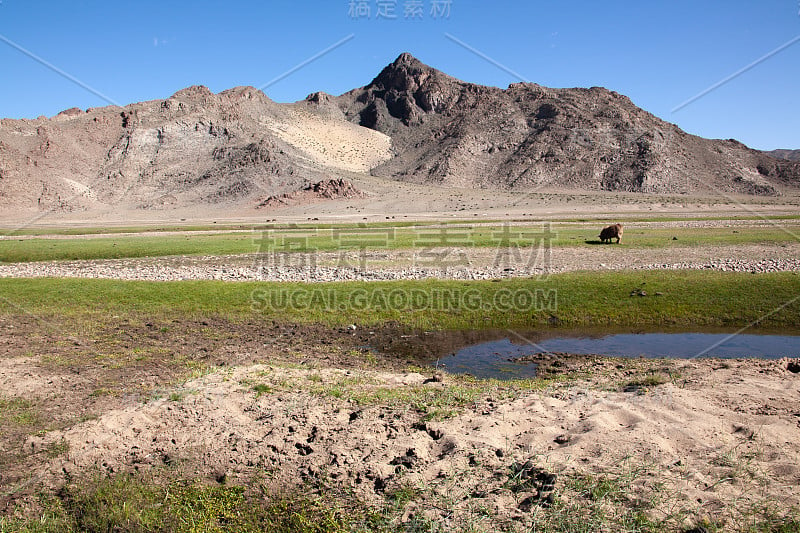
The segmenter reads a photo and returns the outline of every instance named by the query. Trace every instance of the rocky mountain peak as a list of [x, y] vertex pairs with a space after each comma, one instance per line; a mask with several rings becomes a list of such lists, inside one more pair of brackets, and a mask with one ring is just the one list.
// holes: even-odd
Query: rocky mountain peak
[[402, 53], [395, 61], [388, 65], [367, 86], [347, 93], [356, 100], [353, 104], [344, 100], [341, 106], [346, 115], [361, 125], [391, 135], [399, 129], [420, 124], [426, 114], [443, 112], [456, 100], [463, 87], [468, 85], [437, 70], [423, 63], [408, 53]]
[[407, 52], [402, 52], [396, 59], [392, 64], [396, 66], [405, 65], [410, 65], [414, 64], [423, 65], [420, 61], [411, 54]]
[[372, 169], [373, 174], [413, 182], [514, 189], [553, 187], [656, 193], [669, 193], [709, 188], [747, 194], [776, 195], [784, 186], [797, 187], [800, 166], [791, 161], [776, 161], [737, 142], [708, 140], [692, 136], [640, 108], [623, 95], [602, 87], [555, 89], [531, 83], [512, 83], [507, 90], [460, 81], [428, 66], [406, 52], [385, 67], [369, 85], [342, 95], [338, 103], [348, 120], [391, 136], [396, 157]]
[[170, 97], [174, 99], [197, 100], [206, 100], [214, 97], [214, 93], [207, 87], [202, 85], [195, 85], [179, 90]]
[[405, 92], [413, 92], [418, 90], [430, 80], [441, 81], [445, 79], [451, 82], [458, 81], [423, 63], [408, 53], [403, 53], [392, 63], [386, 66], [368, 87], [378, 90]]
[[271, 102], [271, 99], [267, 95], [257, 88], [250, 86], [238, 86], [221, 92], [219, 95], [226, 97], [232, 100], [251, 100], [259, 102]]

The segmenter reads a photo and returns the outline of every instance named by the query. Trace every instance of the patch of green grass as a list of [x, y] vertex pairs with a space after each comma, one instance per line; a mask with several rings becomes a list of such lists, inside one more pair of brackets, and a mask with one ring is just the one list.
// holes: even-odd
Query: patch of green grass
[[257, 384], [252, 387], [252, 391], [256, 392], [256, 396], [259, 397], [265, 394], [270, 394], [273, 392], [273, 388], [268, 385], [264, 384]]
[[316, 395], [340, 399], [359, 406], [404, 406], [421, 413], [421, 421], [442, 420], [456, 416], [485, 397], [490, 395], [496, 399], [515, 397], [525, 391], [541, 390], [557, 382], [564, 381], [570, 377], [511, 380], [484, 380], [466, 376], [449, 376], [445, 383], [433, 385], [423, 384], [396, 386], [386, 386], [377, 379], [367, 374], [361, 375], [337, 374], [322, 376], [318, 374], [309, 374], [303, 379], [293, 379], [282, 376], [272, 379], [270, 372], [264, 371], [259, 375], [269, 383], [263, 383], [253, 386], [253, 390], [260, 388], [271, 391], [280, 390], [286, 392], [305, 390]]
[[78, 227], [62, 227], [56, 226], [0, 230], [0, 235], [9, 236], [40, 236], [55, 235], [74, 236], [129, 233], [133, 234], [146, 233], [181, 232], [186, 233], [209, 232], [238, 232], [308, 230], [318, 230], [337, 229], [354, 230], [380, 228], [399, 228], [429, 226], [456, 225], [471, 225], [483, 223], [503, 223], [501, 219], [462, 219], [437, 221], [423, 220], [401, 220], [351, 223], [277, 223], [255, 224], [220, 224], [186, 225], [128, 226]]
[[671, 380], [666, 376], [659, 373], [651, 373], [646, 375], [623, 383], [620, 388], [624, 391], [638, 391], [664, 384], [669, 382]]
[[0, 395], [0, 425], [9, 425], [21, 427], [29, 427], [37, 425], [40, 420], [40, 414], [34, 402], [20, 397], [11, 397]]
[[[279, 320], [283, 322], [325, 324], [333, 327], [354, 324], [366, 326], [391, 322], [403, 327], [431, 329], [533, 328], [538, 326], [583, 327], [694, 328], [750, 326], [787, 332], [797, 331], [800, 323], [800, 275], [791, 272], [760, 274], [695, 271], [651, 271], [643, 272], [575, 272], [549, 276], [542, 280], [515, 278], [500, 282], [435, 280], [378, 282], [296, 283], [231, 283], [211, 281], [149, 282], [84, 279], [0, 279], [1, 315], [13, 316], [23, 310], [27, 314], [48, 319], [67, 319], [76, 324], [103, 324], [120, 319], [218, 316], [234, 320]], [[631, 290], [645, 286], [648, 294], [663, 293], [659, 296], [631, 297]]]
[[251, 233], [228, 233], [224, 234], [193, 234], [156, 236], [142, 235], [111, 237], [56, 239], [34, 238], [18, 240], [0, 240], [0, 262], [21, 262], [55, 260], [107, 259], [150, 257], [180, 255], [197, 255], [201, 254], [220, 255], [251, 253], [256, 252], [258, 248]]
[[[755, 533], [779, 532], [800, 532], [800, 510], [773, 499], [743, 496], [718, 501], [718, 506], [710, 513], [685, 498], [682, 492], [683, 479], [655, 481], [663, 472], [657, 471], [658, 465], [636, 463], [629, 458], [621, 461], [617, 469], [601, 472], [568, 472], [560, 475], [548, 502], [534, 501], [530, 511], [533, 521], [533, 531], [590, 533], [597, 531], [643, 532], [686, 531], [699, 527], [713, 533], [730, 532]], [[522, 487], [529, 492], [534, 489]]]
[[57, 498], [47, 497], [40, 502], [43, 508], [36, 517], [27, 519], [0, 518], [0, 532], [83, 533], [117, 533], [159, 532], [182, 533], [214, 532], [337, 533], [356, 531], [394, 531], [387, 522], [357, 502], [349, 502], [346, 508], [338, 501], [301, 493], [280, 495], [250, 493], [242, 486], [210, 485], [189, 481], [164, 482], [141, 475], [116, 475], [82, 483], [71, 483], [62, 489]]

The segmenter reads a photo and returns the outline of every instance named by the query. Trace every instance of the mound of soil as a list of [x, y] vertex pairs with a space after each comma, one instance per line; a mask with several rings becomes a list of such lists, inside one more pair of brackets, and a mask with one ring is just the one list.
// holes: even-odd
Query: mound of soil
[[304, 205], [321, 201], [337, 199], [362, 198], [366, 197], [365, 193], [355, 188], [350, 181], [339, 178], [340, 179], [330, 179], [307, 185], [298, 190], [275, 196], [271, 196], [260, 202], [256, 208], [273, 207], [280, 207], [300, 205]]

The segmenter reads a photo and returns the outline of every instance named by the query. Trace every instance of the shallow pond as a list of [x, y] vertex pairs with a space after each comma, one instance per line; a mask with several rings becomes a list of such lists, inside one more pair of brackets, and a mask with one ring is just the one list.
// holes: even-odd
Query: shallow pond
[[477, 377], [506, 379], [532, 377], [536, 375], [535, 363], [514, 362], [514, 359], [541, 353], [593, 354], [620, 357], [678, 358], [714, 357], [719, 358], [775, 358], [800, 356], [800, 335], [741, 334], [729, 333], [620, 333], [604, 335], [582, 335], [574, 333], [569, 335], [548, 337], [540, 333], [525, 335], [507, 331], [505, 337], [469, 344], [438, 357], [433, 365], [445, 368], [449, 373], [468, 373]]

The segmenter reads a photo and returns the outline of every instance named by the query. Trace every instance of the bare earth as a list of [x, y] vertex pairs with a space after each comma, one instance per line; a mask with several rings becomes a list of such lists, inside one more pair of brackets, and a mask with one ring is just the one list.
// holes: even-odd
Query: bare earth
[[[463, 527], [480, 508], [489, 510], [486, 526], [517, 525], [521, 531], [530, 524], [538, 487], [513, 491], [510, 482], [521, 467], [557, 475], [559, 479], [573, 474], [646, 472], [636, 479], [630, 491], [645, 499], [659, 483], [675, 498], [653, 514], [675, 512], [675, 506], [709, 517], [757, 503], [775, 498], [788, 507], [800, 503], [800, 377], [788, 371], [786, 361], [721, 361], [703, 360], [646, 363], [654, 369], [674, 376], [665, 384], [620, 393], [619, 384], [642, 369], [634, 362], [624, 366], [609, 360], [587, 358], [581, 362], [587, 377], [552, 385], [541, 391], [518, 391], [507, 395], [490, 387], [452, 417], [425, 422], [412, 406], [388, 400], [361, 406], [348, 399], [353, 391], [447, 389], [453, 381], [432, 382], [420, 373], [332, 368], [309, 362], [243, 365], [185, 382], [173, 390], [180, 396], [146, 402], [124, 401], [93, 420], [24, 440], [24, 452], [36, 453], [66, 442], [69, 452], [35, 467], [35, 479], [51, 485], [66, 476], [92, 471], [129, 472], [180, 464], [194, 475], [246, 483], [259, 471], [276, 487], [321, 480], [353, 489], [357, 497], [379, 506], [386, 488], [402, 484], [426, 489], [425, 499], [406, 508], [406, 520], [420, 513], [448, 527]], [[4, 360], [0, 369], [0, 387], [8, 394], [31, 394], [45, 383], [17, 360]], [[257, 383], [270, 387], [263, 395], [253, 392]], [[344, 390], [340, 398], [325, 391]], [[58, 381], [49, 380], [49, 388], [58, 387]]]

